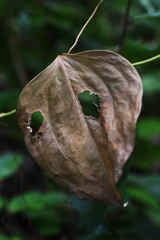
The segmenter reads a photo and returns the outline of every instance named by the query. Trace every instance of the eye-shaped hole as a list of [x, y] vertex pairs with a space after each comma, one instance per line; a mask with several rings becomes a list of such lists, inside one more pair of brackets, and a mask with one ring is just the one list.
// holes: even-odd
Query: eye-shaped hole
[[83, 91], [83, 92], [78, 94], [78, 99], [82, 107], [82, 111], [85, 116], [91, 116], [95, 118], [98, 118], [100, 113], [100, 100], [98, 94], [91, 93], [89, 90], [85, 90], [87, 91]]
[[30, 120], [27, 120], [25, 121], [26, 125], [30, 125]]
[[39, 130], [43, 123], [44, 119], [44, 118], [40, 111], [36, 111], [32, 113], [31, 116], [31, 123], [30, 127], [32, 128], [32, 136], [35, 136], [36, 132], [37, 134]]

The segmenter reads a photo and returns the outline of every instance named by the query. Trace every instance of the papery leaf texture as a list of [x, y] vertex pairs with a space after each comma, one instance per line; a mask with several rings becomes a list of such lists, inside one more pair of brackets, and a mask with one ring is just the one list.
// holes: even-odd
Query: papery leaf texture
[[[80, 199], [84, 199], [93, 202], [117, 206], [124, 206], [124, 202], [122, 194], [116, 188], [116, 184], [120, 177], [123, 171], [124, 165], [133, 150], [135, 133], [135, 125], [141, 108], [142, 88], [141, 80], [135, 68], [124, 58], [118, 54], [110, 51], [100, 50], [92, 50], [74, 54], [64, 54], [60, 55], [43, 71], [30, 81], [20, 94], [17, 105], [16, 114], [19, 125], [23, 133], [26, 145], [30, 153], [43, 170], [57, 183]], [[88, 89], [92, 95], [93, 92], [98, 95], [100, 99], [100, 114], [98, 119], [83, 114], [81, 105], [78, 99], [78, 94]], [[43, 124], [33, 137], [32, 130], [30, 126], [32, 112], [40, 111], [44, 118]]]

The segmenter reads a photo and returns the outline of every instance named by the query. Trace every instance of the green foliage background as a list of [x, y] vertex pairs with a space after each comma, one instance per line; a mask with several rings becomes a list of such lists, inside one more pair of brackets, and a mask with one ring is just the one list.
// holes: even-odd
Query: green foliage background
[[[144, 91], [142, 110], [136, 128], [136, 138], [134, 151], [126, 165], [124, 172], [118, 184], [118, 188], [122, 191], [125, 201], [129, 201], [129, 205], [125, 208], [117, 208], [81, 201], [69, 195], [51, 180], [37, 165], [26, 150], [21, 132], [18, 126], [14, 114], [0, 120], [0, 240], [48, 240], [52, 239], [63, 240], [96, 240], [107, 239], [140, 240], [160, 240], [160, 106], [160, 59], [137, 67], [139, 73], [142, 79]], [[6, 112], [15, 108], [18, 97], [24, 86], [35, 76], [52, 62], [58, 54], [68, 51], [80, 30], [97, 4], [99, 0], [67, 0], [29, 0], [25, 1], [15, 0], [0, 0], [0, 112]], [[133, 0], [131, 8], [128, 29], [123, 47], [120, 53], [132, 63], [147, 59], [160, 53], [160, 0]], [[104, 0], [96, 14], [83, 33], [72, 53], [88, 50], [99, 49], [118, 50], [124, 23], [124, 18], [128, 0]], [[87, 102], [89, 111], [92, 103], [88, 104], [87, 94], [81, 100]]]

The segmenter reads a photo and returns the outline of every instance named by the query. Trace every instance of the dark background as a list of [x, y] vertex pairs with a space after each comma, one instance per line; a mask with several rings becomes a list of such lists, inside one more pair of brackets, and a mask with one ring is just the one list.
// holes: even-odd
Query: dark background
[[[0, 240], [48, 240], [52, 239], [59, 240], [102, 240], [106, 239], [143, 240], [160, 240], [160, 106], [160, 59], [156, 60], [136, 67], [142, 79], [144, 91], [142, 110], [136, 128], [136, 137], [134, 150], [126, 165], [124, 173], [118, 185], [124, 196], [125, 201], [129, 201], [129, 205], [125, 208], [116, 208], [82, 201], [70, 196], [47, 176], [32, 159], [25, 147], [22, 134], [15, 119], [15, 114], [0, 119]], [[71, 0], [67, 1], [61, 0], [29, 0], [25, 1], [17, 0], [0, 0], [0, 112], [7, 112], [15, 109], [18, 97], [24, 86], [35, 76], [45, 68], [55, 59], [57, 55], [68, 51], [80, 30], [93, 11], [98, 2], [97, 0]], [[131, 1], [130, 15], [127, 21], [128, 27], [126, 34], [122, 37], [128, 0], [104, 0], [93, 18], [84, 31], [72, 53], [88, 50], [99, 49], [117, 51], [132, 63], [141, 61], [154, 56], [160, 53], [160, 0], [138, 0]], [[93, 101], [89, 99], [89, 95], [85, 94], [80, 100], [87, 106], [85, 111], [89, 111], [93, 105]], [[92, 108], [93, 115], [96, 108]]]

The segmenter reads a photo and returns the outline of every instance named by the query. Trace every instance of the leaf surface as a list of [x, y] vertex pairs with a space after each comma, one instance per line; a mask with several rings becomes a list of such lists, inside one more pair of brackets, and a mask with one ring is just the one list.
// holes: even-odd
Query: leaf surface
[[[141, 108], [142, 88], [141, 80], [135, 68], [125, 59], [119, 55], [110, 51], [95, 50], [83, 52], [76, 54], [64, 54], [60, 55], [42, 72], [33, 79], [23, 90], [18, 100], [16, 112], [19, 125], [24, 135], [26, 145], [30, 153], [36, 161], [48, 174], [53, 180], [80, 199], [116, 206], [124, 206], [122, 194], [116, 189], [115, 185], [122, 173], [124, 165], [130, 154], [133, 149], [135, 130], [135, 124]], [[80, 104], [78, 100], [78, 94], [88, 89], [92, 93], [98, 94], [101, 102], [100, 105], [101, 109], [99, 118], [97, 119], [84, 115]], [[32, 137], [32, 130], [30, 126], [31, 118], [31, 114], [36, 111], [40, 111], [44, 118], [43, 123], [36, 135]]]

